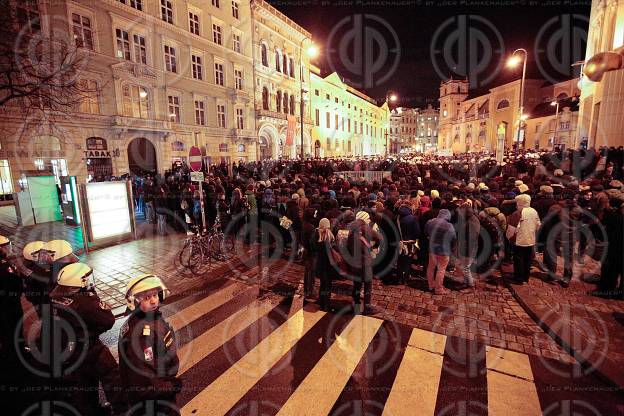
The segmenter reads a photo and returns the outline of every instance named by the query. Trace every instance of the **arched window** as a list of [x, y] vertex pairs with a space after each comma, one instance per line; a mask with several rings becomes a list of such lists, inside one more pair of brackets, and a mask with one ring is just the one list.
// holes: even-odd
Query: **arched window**
[[287, 75], [289, 74], [288, 66], [288, 62], [289, 64], [288, 58], [286, 54], [284, 54], [283, 57], [283, 72], [286, 76]]
[[289, 68], [290, 72], [290, 76], [293, 78], [295, 78], [294, 71], [294, 59], [292, 58], [290, 58], [290, 64]]
[[478, 137], [479, 143], [485, 143], [486, 136], [486, 132], [485, 130], [481, 130], [479, 134], [479, 139]]
[[454, 138], [454, 142], [457, 143], [459, 143], [460, 142], [460, 138], [459, 134], [456, 134]]
[[285, 114], [288, 114], [289, 110], [288, 106], [289, 102], [289, 98], [287, 93], [285, 92], [283, 95], [283, 109]]
[[292, 94], [290, 97], [290, 104], [289, 102], [290, 110], [290, 114], [293, 115], [294, 115], [295, 111], [295, 98]]
[[560, 93], [557, 97], [557, 101], [558, 101], [568, 98], [568, 95], [564, 92]]
[[281, 112], [282, 104], [282, 93], [281, 91], [277, 91], [276, 98], [276, 110], [277, 112]]
[[275, 52], [275, 56], [276, 70], [277, 72], [281, 72], [281, 54], [277, 49]]
[[265, 87], [263, 87], [262, 94], [262, 102], [263, 110], [269, 110], [269, 93], [267, 88]]
[[266, 67], [268, 67], [268, 52], [266, 43], [262, 43], [261, 46], [261, 57], [262, 65]]
[[505, 99], [504, 99], [500, 101], [497, 106], [497, 109], [501, 109], [508, 108], [510, 105], [509, 101]]
[[238, 152], [245, 152], [246, 150], [246, 148], [244, 144], [238, 144], [237, 149]]

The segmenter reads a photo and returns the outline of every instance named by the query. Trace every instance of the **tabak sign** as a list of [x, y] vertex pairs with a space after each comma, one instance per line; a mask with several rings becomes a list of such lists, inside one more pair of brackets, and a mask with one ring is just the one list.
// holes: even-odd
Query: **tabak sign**
[[107, 158], [118, 157], [120, 156], [120, 152], [119, 148], [112, 150], [108, 150], [106, 139], [101, 138], [97, 137], [94, 137], [86, 139], [86, 149], [84, 153], [85, 158], [89, 159], [100, 158]]

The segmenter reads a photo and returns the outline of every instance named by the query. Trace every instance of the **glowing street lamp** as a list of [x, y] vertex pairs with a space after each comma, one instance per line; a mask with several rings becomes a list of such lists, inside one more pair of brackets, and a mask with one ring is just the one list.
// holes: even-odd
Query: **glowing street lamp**
[[[519, 48], [514, 51], [512, 55], [507, 62], [507, 66], [513, 68], [518, 66], [520, 62], [523, 62], [523, 69], [521, 81], [520, 99], [519, 112], [519, 122], [517, 134], [517, 154], [520, 149], [520, 131], [521, 131], [524, 112], [524, 106], [523, 108], [524, 100], [524, 92], [526, 76], [526, 68], [528, 53], [526, 50], [527, 49]], [[521, 58], [517, 53], [522, 51], [523, 55]]]
[[559, 104], [559, 100], [555, 99], [555, 101], [551, 102], [551, 106], [556, 106], [555, 124], [555, 128], [553, 136], [553, 149], [554, 147], [557, 135], [558, 123]]
[[[303, 58], [302, 53], [303, 45], [306, 40], [313, 41], [309, 38], [305, 37], [301, 40], [299, 47], [300, 62], [300, 132], [300, 157], [303, 162], [305, 156], [304, 145], [304, 99], [303, 76], [304, 75], [303, 68]], [[319, 54], [319, 49], [313, 42], [307, 47], [305, 52], [309, 59], [316, 58]]]

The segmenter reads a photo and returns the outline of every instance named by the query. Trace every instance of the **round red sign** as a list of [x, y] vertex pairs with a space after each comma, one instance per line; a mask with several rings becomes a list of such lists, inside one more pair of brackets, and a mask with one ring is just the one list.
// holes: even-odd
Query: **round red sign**
[[196, 171], [200, 171], [202, 167], [202, 160], [201, 151], [198, 147], [194, 146], [192, 146], [189, 151], [189, 165], [191, 170]]

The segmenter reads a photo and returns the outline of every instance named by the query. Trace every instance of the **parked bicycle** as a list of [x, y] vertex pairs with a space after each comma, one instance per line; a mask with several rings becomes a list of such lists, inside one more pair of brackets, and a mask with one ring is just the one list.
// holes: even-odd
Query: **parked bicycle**
[[207, 231], [198, 227], [196, 232], [187, 238], [178, 256], [180, 264], [188, 269], [195, 274], [199, 274], [203, 272], [205, 267], [209, 266], [214, 261], [225, 261], [233, 255], [235, 242], [233, 236], [227, 235], [223, 233], [218, 217], [213, 227]]

